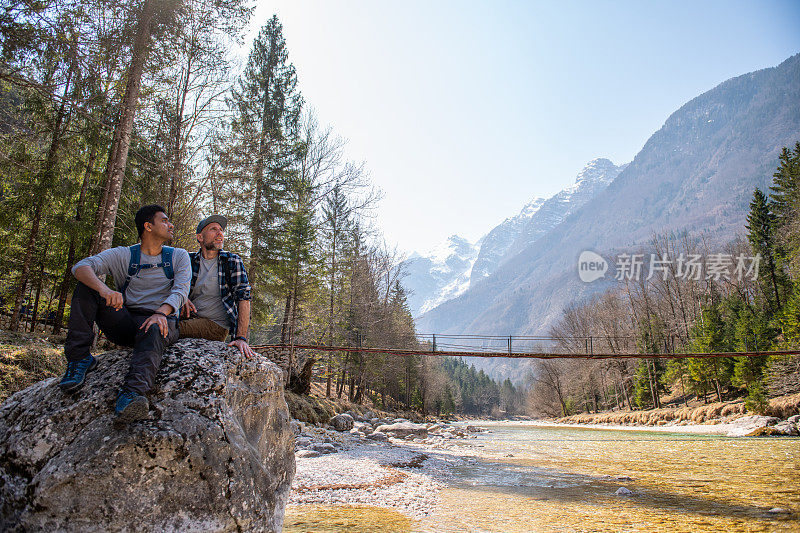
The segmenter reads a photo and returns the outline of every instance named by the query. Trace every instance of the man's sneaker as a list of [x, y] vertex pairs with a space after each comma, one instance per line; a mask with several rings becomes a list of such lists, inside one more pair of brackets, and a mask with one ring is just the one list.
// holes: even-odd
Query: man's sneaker
[[147, 417], [149, 408], [149, 403], [146, 397], [137, 393], [128, 391], [121, 391], [117, 399], [115, 410], [115, 417], [117, 422], [124, 423], [128, 423], [137, 420], [143, 419]]
[[81, 388], [85, 382], [86, 374], [97, 366], [97, 360], [90, 355], [80, 360], [68, 362], [67, 369], [63, 378], [59, 383], [61, 390], [65, 392], [74, 392]]

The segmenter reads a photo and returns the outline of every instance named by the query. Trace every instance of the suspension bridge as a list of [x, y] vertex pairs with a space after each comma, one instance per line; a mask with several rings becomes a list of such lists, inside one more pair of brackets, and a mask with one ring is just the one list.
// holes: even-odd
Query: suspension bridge
[[751, 350], [732, 352], [686, 352], [676, 348], [676, 336], [665, 337], [655, 346], [651, 346], [652, 352], [644, 352], [637, 348], [637, 338], [630, 336], [587, 336], [565, 337], [522, 336], [464, 335], [420, 334], [416, 336], [415, 348], [401, 348], [382, 345], [364, 345], [359, 335], [353, 345], [299, 344], [275, 344], [252, 346], [256, 348], [270, 348], [284, 350], [307, 350], [323, 352], [347, 352], [365, 354], [407, 356], [447, 356], [493, 358], [542, 359], [613, 359], [658, 358], [674, 359], [689, 358], [753, 357], [769, 355], [800, 355], [800, 350], [758, 350], [758, 338], [753, 338]]

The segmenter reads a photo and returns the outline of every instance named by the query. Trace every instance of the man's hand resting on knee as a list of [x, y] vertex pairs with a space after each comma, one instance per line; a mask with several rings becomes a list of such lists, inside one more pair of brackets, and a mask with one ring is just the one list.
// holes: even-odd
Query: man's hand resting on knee
[[147, 318], [147, 319], [140, 327], [140, 329], [149, 330], [152, 325], [157, 324], [162, 336], [166, 338], [168, 336], [169, 330], [167, 320], [168, 313], [173, 313], [173, 308], [167, 304], [163, 304], [154, 314]]

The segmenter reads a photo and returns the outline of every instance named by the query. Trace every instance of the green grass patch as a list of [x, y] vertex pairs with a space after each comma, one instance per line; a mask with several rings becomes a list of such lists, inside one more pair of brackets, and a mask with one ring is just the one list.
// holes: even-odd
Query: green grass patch
[[65, 370], [65, 360], [63, 354], [63, 345], [51, 339], [33, 334], [15, 333], [0, 330], [0, 403], [4, 402], [11, 395], [41, 380], [61, 375]]

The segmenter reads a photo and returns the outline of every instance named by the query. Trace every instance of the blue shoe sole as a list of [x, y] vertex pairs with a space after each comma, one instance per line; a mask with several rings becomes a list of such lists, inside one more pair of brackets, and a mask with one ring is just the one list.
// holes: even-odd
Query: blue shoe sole
[[115, 421], [119, 423], [128, 423], [147, 418], [149, 411], [149, 401], [143, 396], [135, 399], [120, 412], [115, 413]]
[[97, 360], [95, 357], [89, 367], [84, 374], [83, 378], [80, 382], [76, 383], [72, 383], [65, 385], [59, 382], [59, 387], [63, 392], [68, 393], [74, 392], [78, 390], [83, 386], [85, 382], [86, 376], [89, 372], [95, 369], [97, 365]]

